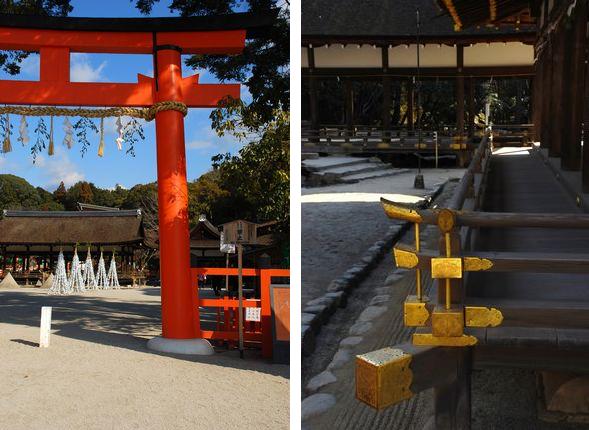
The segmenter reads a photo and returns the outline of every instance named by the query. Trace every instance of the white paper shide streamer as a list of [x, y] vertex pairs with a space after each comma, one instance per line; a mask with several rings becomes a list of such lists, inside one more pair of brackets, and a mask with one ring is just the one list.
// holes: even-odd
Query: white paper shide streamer
[[19, 127], [19, 136], [18, 141], [22, 142], [22, 146], [27, 146], [30, 139], [28, 133], [28, 123], [26, 119], [26, 116], [22, 115]]
[[116, 143], [119, 151], [122, 150], [122, 143], [124, 142], [123, 135], [123, 129], [124, 129], [121, 118], [119, 116], [116, 122], [116, 129], [118, 137], [116, 139]]

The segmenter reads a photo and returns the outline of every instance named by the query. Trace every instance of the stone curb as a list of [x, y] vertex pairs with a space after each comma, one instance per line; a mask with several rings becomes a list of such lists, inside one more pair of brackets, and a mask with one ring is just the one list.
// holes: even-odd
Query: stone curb
[[[347, 303], [347, 297], [353, 289], [365, 279], [384, 256], [402, 237], [410, 227], [410, 222], [398, 222], [390, 227], [384, 238], [376, 242], [368, 248], [360, 260], [328, 285], [326, 294], [310, 301], [303, 307], [301, 319], [302, 326], [301, 339], [303, 356], [309, 356], [315, 351], [315, 337], [320, 332], [322, 324], [327, 324], [331, 316], [339, 307], [344, 308]], [[422, 207], [426, 207], [440, 194], [446, 182], [434, 185], [434, 192], [423, 201]]]

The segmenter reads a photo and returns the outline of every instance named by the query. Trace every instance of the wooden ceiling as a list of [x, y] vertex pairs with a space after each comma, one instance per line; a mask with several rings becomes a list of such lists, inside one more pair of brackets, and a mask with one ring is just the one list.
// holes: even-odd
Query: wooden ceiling
[[515, 26], [516, 28], [522, 25], [534, 24], [535, 20], [530, 10], [530, 0], [438, 0], [439, 6], [453, 19], [455, 30], [459, 31], [466, 28], [485, 25], [498, 27], [501, 26]]

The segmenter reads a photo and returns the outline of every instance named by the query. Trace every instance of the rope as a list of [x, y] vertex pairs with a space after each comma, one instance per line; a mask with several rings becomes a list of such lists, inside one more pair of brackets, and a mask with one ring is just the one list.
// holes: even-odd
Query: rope
[[186, 117], [188, 109], [184, 103], [173, 101], [164, 101], [158, 102], [148, 108], [139, 108], [119, 107], [100, 109], [76, 108], [69, 108], [50, 106], [27, 107], [25, 106], [0, 106], [0, 114], [10, 114], [30, 116], [77, 116], [91, 118], [98, 118], [128, 116], [132, 117], [141, 118], [147, 121], [152, 121], [158, 112], [173, 110], [180, 112]]

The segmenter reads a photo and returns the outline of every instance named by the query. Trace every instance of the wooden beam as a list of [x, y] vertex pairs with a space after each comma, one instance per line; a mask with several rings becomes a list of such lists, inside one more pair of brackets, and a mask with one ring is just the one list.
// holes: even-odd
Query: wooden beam
[[41, 47], [66, 48], [71, 52], [102, 53], [152, 54], [154, 50], [154, 36], [157, 45], [173, 45], [181, 47], [184, 54], [237, 54], [241, 52], [245, 43], [246, 30], [214, 31], [196, 31], [155, 33], [151, 32], [91, 31], [47, 30], [40, 29], [0, 27], [0, 50], [11, 50], [38, 51]]
[[[463, 76], [468, 77], [529, 77], [535, 74], [534, 68], [531, 64], [530, 66], [501, 66], [463, 67]], [[384, 74], [381, 68], [367, 67], [315, 67], [313, 74], [318, 76], [335, 77], [354, 77], [370, 79], [382, 77]], [[421, 67], [420, 72], [422, 79], [453, 78], [457, 77], [457, 69], [454, 67]], [[386, 74], [392, 77], [414, 77], [417, 73], [417, 69], [413, 67], [389, 67]], [[309, 68], [302, 68], [301, 72], [303, 76], [309, 75]]]
[[[396, 404], [430, 388], [452, 384], [457, 378], [457, 363], [460, 358], [459, 348], [451, 348], [415, 346], [410, 343], [405, 343], [360, 355], [356, 359], [356, 397], [373, 408], [382, 409]], [[408, 369], [400, 365], [400, 361], [408, 362]]]

